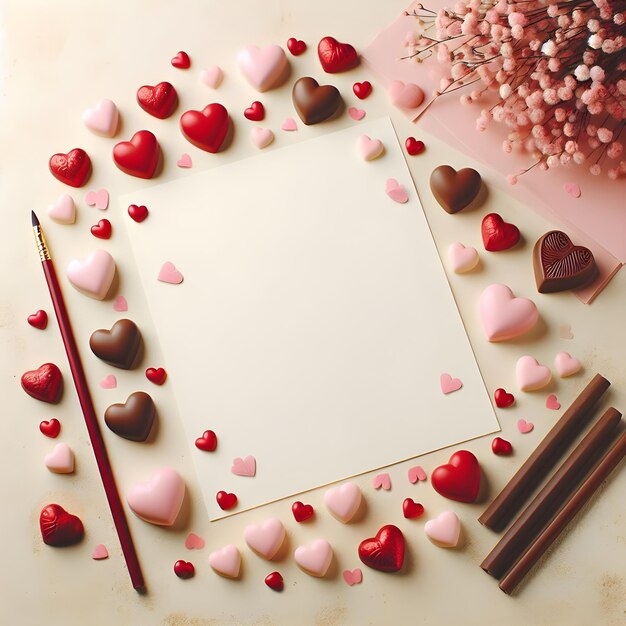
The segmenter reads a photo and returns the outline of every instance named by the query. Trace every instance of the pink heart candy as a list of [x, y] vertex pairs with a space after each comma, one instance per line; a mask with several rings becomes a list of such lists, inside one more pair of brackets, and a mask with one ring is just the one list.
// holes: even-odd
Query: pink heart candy
[[579, 198], [581, 195], [581, 191], [580, 186], [576, 183], [572, 182], [568, 182], [563, 185], [564, 191], [569, 195], [574, 198]]
[[55, 203], [49, 206], [47, 210], [49, 217], [57, 223], [67, 225], [75, 223], [76, 215], [76, 208], [73, 198], [67, 194], [62, 194]]
[[284, 51], [280, 46], [273, 44], [261, 48], [251, 45], [247, 46], [237, 54], [237, 62], [240, 70], [244, 76], [252, 86], [260, 92], [266, 91], [277, 85], [283, 77], [286, 71], [288, 64], [288, 60]]
[[580, 361], [566, 352], [558, 352], [554, 362], [555, 368], [559, 376], [563, 378], [570, 376], [578, 372], [582, 368]]
[[218, 66], [216, 65], [206, 69], [203, 69], [200, 73], [200, 79], [204, 84], [213, 89], [217, 89], [221, 83], [223, 79], [223, 70]]
[[329, 569], [333, 556], [332, 546], [325, 540], [319, 539], [308, 545], [299, 546], [295, 551], [294, 556], [296, 562], [303, 570], [312, 575], [318, 577], [323, 577]]
[[558, 410], [561, 408], [561, 404], [559, 403], [556, 395], [552, 394], [551, 394], [547, 397], [546, 402], [546, 408], [553, 410]]
[[411, 483], [414, 484], [419, 481], [425, 481], [427, 478], [427, 474], [421, 466], [415, 466], [408, 469], [408, 478]]
[[413, 83], [405, 83], [399, 80], [393, 80], [388, 87], [388, 94], [390, 102], [397, 107], [405, 109], [413, 109], [418, 107], [424, 100], [424, 92], [419, 86]]
[[270, 560], [277, 554], [282, 545], [286, 535], [285, 529], [281, 521], [275, 518], [271, 518], [259, 524], [251, 524], [246, 527], [244, 531], [244, 538], [249, 547], [265, 559]]
[[363, 160], [368, 161], [374, 160], [383, 154], [384, 150], [384, 145], [379, 139], [372, 139], [366, 135], [362, 135], [357, 140], [357, 149], [358, 153]]
[[241, 556], [237, 547], [233, 544], [229, 544], [216, 551], [210, 553], [209, 558], [209, 563], [216, 573], [226, 577], [234, 579], [239, 576], [241, 564]]
[[113, 257], [106, 250], [98, 249], [89, 255], [84, 261], [78, 260], [72, 260], [67, 269], [67, 276], [70, 282], [78, 289], [88, 295], [98, 300], [103, 300], [106, 296], [112, 284], [115, 275], [116, 267]]
[[100, 382], [100, 387], [103, 389], [113, 389], [117, 387], [117, 381], [115, 375], [109, 374], [103, 378]]
[[138, 517], [152, 524], [163, 526], [172, 526], [176, 520], [185, 496], [185, 483], [177, 471], [169, 467], [163, 467], [155, 472], [147, 482], [133, 485], [127, 492], [127, 501], [129, 506]]
[[173, 284], [179, 284], [183, 282], [184, 278], [181, 272], [177, 270], [174, 264], [170, 262], [165, 262], [162, 266], [158, 276], [158, 280], [162, 282]]
[[391, 178], [386, 181], [385, 190], [386, 194], [393, 200], [398, 203], [404, 204], [404, 203], [408, 202], [408, 193], [405, 187], [396, 180]]
[[290, 132], [297, 131], [297, 125], [295, 121], [292, 117], [287, 117], [283, 122], [281, 126], [281, 129], [285, 131]]
[[85, 196], [85, 201], [88, 206], [93, 206], [100, 210], [105, 210], [108, 208], [109, 198], [109, 192], [105, 189], [100, 189], [96, 191], [92, 190], [87, 192]]
[[177, 162], [177, 166], [181, 168], [191, 168], [193, 164], [192, 165], [192, 160], [189, 154], [185, 153], [183, 153], [180, 158]]
[[109, 99], [102, 99], [92, 108], [85, 110], [82, 116], [82, 120], [86, 127], [94, 133], [101, 136], [108, 137], [113, 137], [117, 132], [119, 117], [119, 113], [117, 107], [114, 102]]
[[443, 394], [448, 394], [456, 391], [462, 388], [463, 384], [461, 380], [457, 378], [452, 378], [448, 373], [442, 373], [440, 377], [440, 384]]
[[528, 299], [516, 297], [510, 288], [503, 284], [492, 284], [483, 291], [480, 297], [479, 309], [482, 323], [486, 336], [491, 343], [511, 339], [523, 334], [532, 328], [540, 317], [534, 302]]
[[269, 129], [255, 126], [251, 130], [251, 138], [252, 142], [258, 149], [262, 149], [266, 147], [271, 144], [274, 140], [274, 136], [273, 132]]
[[391, 481], [390, 477], [388, 473], [382, 473], [375, 476], [373, 480], [373, 486], [376, 490], [381, 488], [387, 491], [391, 489]]
[[204, 548], [205, 544], [205, 540], [197, 534], [190, 532], [185, 540], [185, 547], [190, 550], [196, 549], [200, 549]]
[[99, 560], [108, 559], [109, 555], [108, 551], [105, 545], [99, 543], [94, 549], [91, 556], [95, 560]]
[[241, 476], [250, 477], [254, 477], [256, 473], [256, 461], [254, 456], [249, 455], [244, 458], [237, 457], [233, 461], [231, 468], [231, 472], [236, 475]]
[[479, 255], [476, 249], [470, 246], [466, 247], [461, 242], [453, 242], [448, 249], [448, 255], [452, 269], [456, 273], [462, 273], [467, 272], [475, 268], [479, 261]]
[[45, 456], [44, 461], [46, 466], [52, 473], [65, 474], [73, 473], [74, 469], [74, 454], [70, 447], [65, 443], [62, 442], [57, 444], [49, 454]]
[[343, 570], [343, 577], [346, 583], [350, 586], [352, 586], [356, 584], [360, 584], [362, 581], [362, 572], [360, 568], [356, 568], [352, 570]]
[[349, 482], [342, 485], [327, 490], [324, 496], [325, 503], [330, 512], [339, 520], [344, 523], [348, 523], [354, 516], [358, 510], [362, 499], [362, 493], [359, 487], [354, 483]]
[[358, 121], [362, 120], [365, 117], [366, 113], [363, 109], [359, 109], [355, 107], [349, 107], [348, 112], [348, 114], [353, 120]]
[[453, 548], [457, 546], [459, 540], [461, 529], [461, 524], [457, 515], [451, 511], [445, 511], [433, 519], [429, 520], [425, 523], [424, 530], [426, 536], [433, 542], [442, 547]]
[[519, 432], [523, 434], [526, 434], [530, 432], [534, 429], [534, 424], [530, 422], [527, 422], [523, 419], [519, 419], [517, 422], [517, 427]]
[[126, 298], [120, 295], [115, 298], [113, 305], [113, 309], [118, 312], [124, 312], [128, 310], [128, 304]]
[[538, 363], [536, 359], [528, 355], [524, 355], [517, 360], [516, 367], [516, 378], [519, 388], [523, 391], [533, 391], [544, 387], [551, 381], [551, 372], [549, 368]]

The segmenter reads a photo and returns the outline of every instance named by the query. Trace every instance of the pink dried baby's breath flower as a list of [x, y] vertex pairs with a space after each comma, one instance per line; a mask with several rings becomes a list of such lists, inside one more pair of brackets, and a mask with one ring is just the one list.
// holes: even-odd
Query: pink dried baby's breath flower
[[544, 161], [539, 164], [539, 169], [542, 171], [546, 171], [548, 170], [548, 166], [546, 162]]
[[561, 66], [561, 63], [559, 59], [555, 57], [556, 58], [550, 58], [548, 65], [548, 69], [553, 73], [558, 72]]
[[619, 164], [619, 172], [622, 173], [626, 173], [626, 161], [622, 160]]
[[624, 25], [625, 22], [626, 24], [626, 19], [624, 15], [624, 13], [618, 13], [614, 15], [613, 20], [614, 23], [619, 26]]
[[502, 85], [501, 83], [499, 90], [499, 94], [502, 99], [507, 99], [511, 95], [512, 91], [511, 85], [507, 83], [503, 83]]
[[589, 19], [587, 22], [587, 29], [592, 33], [597, 33], [600, 29], [600, 22], [596, 19]]
[[597, 149], [601, 144], [597, 137], [590, 137], [587, 142], [589, 147], [593, 150]]
[[591, 68], [589, 73], [592, 80], [598, 82], [603, 82], [605, 78], [605, 72], [600, 66], [596, 65]]
[[598, 54], [591, 50], [586, 50], [583, 54], [583, 63], [587, 65], [588, 66], [592, 66], [595, 62], [597, 55]]
[[461, 34], [461, 21], [453, 21], [450, 25], [446, 27], [445, 32], [448, 37], [455, 37]]
[[440, 79], [439, 88], [439, 92], [444, 92], [452, 83], [452, 79], [450, 78], [444, 77]]
[[502, 142], [502, 148], [505, 153], [511, 153], [512, 151], [512, 145], [511, 141], [507, 139]]
[[563, 14], [558, 17], [557, 22], [558, 26], [562, 29], [567, 29], [570, 25], [572, 20], [571, 20], [570, 16], [566, 14]]
[[586, 159], [585, 154], [581, 151], [576, 151], [573, 155], [573, 159], [576, 164], [580, 165], [584, 163]]
[[548, 7], [547, 12], [549, 16], [554, 18], [558, 15], [559, 7], [555, 4], [553, 4]]
[[553, 40], [548, 40], [542, 45], [541, 50], [543, 54], [549, 57], [553, 57], [557, 54], [558, 50], [557, 46]]
[[588, 65], [582, 64], [577, 66], [574, 72], [575, 77], [579, 82], [583, 82], [590, 79], [590, 71]]
[[591, 48], [595, 49], [599, 49], [601, 48], [603, 43], [603, 39], [600, 35], [596, 34], [592, 34], [588, 39], [588, 44]]
[[567, 154], [573, 155], [576, 151], [578, 147], [577, 146], [577, 142], [576, 142], [572, 140], [568, 140], [565, 144], [564, 148]]
[[618, 170], [614, 168], [612, 168], [607, 171], [607, 176], [612, 180], [616, 180], [618, 177]]
[[510, 174], [506, 176], [506, 180], [508, 184], [512, 185], [516, 185], [518, 182], [518, 177], [514, 175]]
[[524, 30], [523, 26], [519, 25], [514, 25], [511, 29], [511, 35], [514, 39], [519, 40], [523, 39], [524, 37]]
[[562, 152], [559, 157], [559, 158], [561, 165], [568, 165], [571, 160], [571, 155], [565, 152]]
[[593, 102], [587, 106], [587, 111], [592, 115], [597, 115], [601, 114], [604, 109], [604, 107], [602, 103], [597, 101]]
[[531, 110], [529, 114], [530, 120], [533, 124], [540, 124], [545, 117], [545, 112], [543, 109], [537, 108], [532, 110]]
[[611, 142], [613, 138], [613, 131], [605, 127], [598, 128], [597, 134], [598, 140], [602, 143], [607, 144]]
[[551, 106], [556, 105], [559, 101], [556, 89], [551, 88], [549, 89], [545, 89], [543, 94], [543, 98], [546, 103]]
[[467, 94], [464, 94], [460, 96], [460, 100], [461, 104], [466, 105], [471, 105], [473, 100], [471, 96]]
[[617, 141], [613, 141], [610, 145], [607, 151], [607, 156], [612, 159], [615, 159], [622, 155], [623, 149], [623, 144]]
[[475, 14], [471, 13], [467, 13], [463, 21], [461, 28], [461, 33], [467, 35], [471, 35], [478, 34], [478, 19]]
[[592, 175], [596, 176], [600, 174], [601, 173], [601, 169], [600, 165], [596, 163], [591, 166], [590, 166], [589, 170]]

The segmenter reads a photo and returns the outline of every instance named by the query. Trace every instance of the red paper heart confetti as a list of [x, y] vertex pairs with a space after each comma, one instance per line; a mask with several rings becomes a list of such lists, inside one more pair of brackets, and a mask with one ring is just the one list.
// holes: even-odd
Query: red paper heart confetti
[[146, 369], [145, 374], [148, 380], [157, 385], [163, 385], [166, 380], [167, 376], [167, 371], [163, 368], [154, 368], [150, 367]]
[[480, 484], [480, 468], [477, 458], [470, 452], [463, 449], [454, 453], [450, 458], [448, 463], [438, 467], [431, 474], [432, 485], [439, 494], [450, 499], [462, 502], [474, 502], [478, 496]]
[[492, 449], [493, 453], [499, 456], [507, 456], [513, 453], [513, 449], [511, 443], [508, 441], [499, 437], [495, 437], [492, 442]]
[[47, 313], [43, 310], [38, 310], [37, 312], [28, 316], [27, 320], [29, 325], [35, 328], [42, 330], [46, 329], [48, 322], [48, 318]]
[[314, 516], [314, 510], [313, 506], [309, 504], [305, 504], [300, 501], [295, 501], [292, 506], [292, 513], [296, 521], [300, 523], [306, 521], [310, 519]]
[[211, 452], [215, 450], [217, 446], [217, 438], [215, 432], [211, 430], [205, 430], [203, 435], [195, 440], [195, 446], [200, 450], [204, 451]]
[[339, 73], [356, 67], [359, 63], [359, 57], [354, 47], [350, 44], [338, 42], [335, 38], [328, 36], [321, 39], [318, 45], [318, 56], [323, 69], [328, 73]]
[[120, 170], [129, 175], [144, 179], [149, 179], [153, 177], [156, 170], [159, 159], [159, 145], [155, 136], [152, 132], [145, 130], [141, 130], [134, 134], [130, 141], [122, 141], [115, 145], [113, 149], [113, 159], [116, 165]]
[[509, 393], [503, 388], [497, 388], [494, 393], [494, 398], [497, 408], [506, 408], [511, 406], [515, 403], [515, 398], [513, 394]]
[[265, 109], [263, 105], [260, 101], [254, 101], [250, 106], [244, 110], [244, 117], [251, 121], [262, 121], [265, 117]]
[[237, 496], [233, 493], [228, 493], [224, 491], [219, 491], [216, 495], [216, 500], [219, 506], [223, 510], [230, 510], [236, 506], [238, 501]]
[[220, 149], [227, 135], [230, 123], [230, 118], [227, 109], [219, 103], [213, 103], [206, 106], [202, 111], [191, 110], [184, 112], [180, 119], [180, 126], [183, 134], [188, 141], [197, 147], [211, 153], [217, 153]]
[[77, 188], [81, 187], [88, 181], [91, 171], [91, 160], [87, 153], [81, 148], [75, 148], [66, 154], [62, 153], [54, 154], [49, 161], [49, 169], [55, 178], [68, 185]]
[[21, 380], [22, 387], [27, 394], [36, 399], [46, 402], [54, 404], [58, 403], [62, 395], [63, 383], [62, 375], [59, 369], [55, 364], [49, 363], [45, 363], [36, 370], [28, 371], [22, 375]]
[[178, 69], [187, 69], [190, 67], [191, 63], [190, 59], [187, 53], [183, 51], [179, 51], [176, 56], [171, 59], [171, 65]]
[[76, 516], [67, 512], [59, 504], [49, 504], [44, 507], [40, 514], [40, 529], [44, 543], [51, 546], [60, 547], [69, 546], [79, 542], [84, 537], [84, 528], [80, 519]]
[[110, 239], [112, 232], [112, 225], [108, 219], [101, 219], [96, 225], [92, 226], [90, 230], [92, 235], [100, 239]]
[[142, 109], [151, 115], [160, 119], [165, 119], [171, 115], [175, 109], [178, 101], [177, 93], [174, 87], [168, 82], [161, 82], [154, 86], [141, 86], [137, 92], [137, 101]]
[[372, 86], [370, 82], [366, 80], [362, 82], [357, 82], [353, 84], [353, 91], [357, 98], [362, 100], [368, 97], [372, 90]]
[[422, 504], [416, 502], [411, 498], [406, 498], [403, 502], [402, 509], [403, 507], [403, 514], [406, 519], [415, 519], [421, 516], [424, 512], [424, 508]]
[[405, 147], [409, 155], [413, 156], [418, 155], [424, 152], [425, 148], [425, 144], [421, 140], [417, 140], [413, 137], [408, 137], [405, 141]]
[[55, 417], [50, 420], [45, 420], [40, 422], [39, 427], [41, 433], [50, 438], [55, 438], [59, 435], [61, 428], [61, 424]]
[[195, 569], [193, 563], [182, 560], [177, 560], [174, 565], [174, 572], [179, 578], [183, 579], [187, 579], [192, 578], [195, 574]]
[[266, 585], [270, 588], [274, 590], [279, 592], [284, 589], [284, 581], [282, 575], [278, 571], [274, 571], [267, 575], [264, 580]]
[[502, 251], [510, 248], [517, 244], [520, 239], [520, 231], [515, 225], [505, 222], [499, 214], [495, 213], [490, 213], [483, 218], [481, 229], [484, 246], [487, 251]]
[[139, 205], [131, 204], [128, 208], [128, 214], [135, 222], [140, 223], [144, 221], [147, 217], [149, 213], [147, 207], [143, 205]]
[[384, 525], [378, 532], [375, 537], [366, 539], [360, 543], [358, 550], [359, 557], [364, 564], [374, 569], [384, 572], [398, 572], [402, 567], [404, 559], [405, 543], [404, 537], [400, 529], [393, 525]]
[[306, 43], [303, 41], [292, 37], [287, 40], [287, 47], [290, 53], [294, 56], [298, 56], [302, 54], [306, 51], [307, 47]]

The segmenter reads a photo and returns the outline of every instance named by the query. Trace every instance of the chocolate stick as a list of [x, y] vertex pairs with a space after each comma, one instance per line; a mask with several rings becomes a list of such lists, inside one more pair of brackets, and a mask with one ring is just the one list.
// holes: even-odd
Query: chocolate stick
[[539, 536], [526, 552], [499, 584], [499, 588], [509, 595], [517, 586], [532, 567], [536, 563], [573, 518], [592, 496], [601, 484], [615, 468], [626, 454], [626, 432], [623, 432], [606, 455], [571, 498], [563, 507], [552, 521]]
[[567, 498], [578, 485], [594, 462], [605, 448], [609, 445], [612, 435], [620, 420], [621, 414], [611, 406], [599, 419], [551, 478], [530, 503], [481, 564], [481, 568], [494, 577], [500, 578], [510, 569], [549, 522]]
[[591, 411], [610, 385], [609, 381], [597, 373], [548, 433], [530, 456], [478, 519], [480, 523], [495, 531], [501, 531], [511, 520], [532, 491], [555, 464], [562, 451], [573, 441], [589, 419]]

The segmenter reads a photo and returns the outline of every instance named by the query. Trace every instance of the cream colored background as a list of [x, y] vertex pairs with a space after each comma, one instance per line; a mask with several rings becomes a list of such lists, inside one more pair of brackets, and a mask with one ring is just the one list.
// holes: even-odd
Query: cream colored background
[[[44, 406], [27, 397], [19, 388], [20, 374], [48, 360], [58, 363], [69, 383], [69, 372], [54, 320], [44, 333], [27, 326], [25, 317], [40, 307], [52, 311], [28, 224], [31, 207], [45, 219], [45, 208], [67, 189], [49, 176], [46, 163], [51, 153], [82, 145], [92, 156], [96, 167], [88, 187], [74, 194], [80, 211], [76, 226], [60, 227], [44, 219], [58, 263], [95, 247], [88, 227], [103, 216], [82, 201], [85, 190], [107, 186], [113, 199], [107, 216], [113, 223], [114, 237], [103, 245], [117, 257], [121, 277], [119, 291], [129, 299], [129, 317], [142, 322], [147, 348], [144, 365], [162, 363], [141, 294], [133, 279], [121, 224], [123, 209], [114, 198], [143, 184], [118, 172], [109, 159], [111, 145], [142, 127], [156, 131], [167, 159], [160, 182], [185, 175], [174, 165], [178, 154], [189, 151], [197, 169], [254, 153], [243, 133], [223, 156], [201, 154], [174, 131], [178, 116], [164, 122], [151, 119], [133, 103], [137, 86], [170, 79], [181, 94], [179, 112], [214, 100], [227, 102], [234, 116], [254, 99], [263, 99], [268, 109], [267, 125], [281, 138], [280, 123], [289, 112], [288, 89], [260, 97], [237, 76], [233, 62], [235, 50], [248, 43], [282, 43], [291, 35], [308, 41], [309, 52], [291, 63], [322, 78], [314, 53], [315, 42], [329, 33], [362, 49], [403, 7], [403, 2], [236, 2], [131, 2], [5, 2], [1, 3], [2, 50], [0, 188], [3, 222], [1, 247], [0, 340], [4, 451], [0, 457], [3, 549], [0, 571], [0, 622], [14, 624], [401, 624], [405, 623], [616, 624], [624, 622], [626, 587], [624, 567], [624, 472], [610, 480], [514, 598], [507, 598], [477, 566], [497, 537], [475, 521], [476, 517], [558, 417], [544, 407], [545, 393], [517, 394], [517, 407], [497, 412], [506, 437], [516, 450], [511, 459], [492, 456], [489, 436], [466, 445], [481, 459], [487, 489], [482, 502], [467, 506], [442, 499], [427, 484], [410, 485], [406, 478], [407, 463], [390, 468], [393, 490], [379, 494], [371, 486], [371, 475], [359, 479], [368, 504], [365, 519], [351, 526], [340, 525], [324, 509], [321, 490], [302, 498], [317, 508], [316, 522], [301, 526], [292, 521], [288, 501], [213, 524], [207, 521], [169, 386], [152, 387], [139, 371], [118, 375], [118, 390], [102, 391], [95, 383], [111, 370], [84, 354], [98, 409], [139, 388], [149, 389], [160, 407], [161, 427], [155, 444], [140, 447], [105, 433], [121, 491], [166, 462], [176, 466], [186, 479], [190, 493], [179, 525], [169, 530], [152, 527], [129, 515], [150, 592], [141, 598], [131, 590], [74, 393], [69, 385], [60, 406]], [[592, 374], [599, 370], [614, 383], [604, 403], [626, 408], [626, 334], [623, 330], [626, 276], [622, 271], [592, 306], [586, 307], [567, 294], [541, 296], [535, 293], [530, 256], [533, 241], [550, 226], [499, 191], [487, 171], [480, 169], [491, 191], [484, 208], [449, 217], [434, 203], [426, 182], [433, 167], [444, 162], [460, 168], [472, 162], [426, 136], [389, 108], [381, 89], [361, 104], [349, 91], [353, 82], [369, 77], [364, 68], [325, 79], [340, 88], [348, 104], [363, 107], [370, 119], [390, 112], [401, 140], [410, 133], [427, 141], [427, 153], [408, 160], [440, 252], [456, 239], [480, 248], [479, 223], [486, 210], [496, 210], [521, 227], [526, 243], [507, 254], [482, 254], [481, 271], [449, 278], [489, 390], [501, 385], [515, 392], [514, 363], [525, 352], [548, 364], [562, 348], [581, 358], [586, 370], [569, 381], [556, 381], [551, 388], [565, 407]], [[336, 559], [328, 579], [316, 580], [301, 572], [290, 557], [270, 565], [249, 552], [241, 536], [245, 525], [271, 515], [279, 516], [287, 525], [290, 555], [296, 545], [324, 536], [334, 546]], [[506, 345], [488, 345], [477, 322], [476, 302], [484, 285], [504, 281], [519, 294], [535, 298], [544, 323], [531, 337]], [[384, 523], [395, 523], [404, 531], [408, 544], [408, 566], [402, 575], [385, 575], [360, 565], [356, 545]], [[42, 545], [37, 520], [42, 505], [57, 500], [84, 520], [88, 535], [77, 549], [54, 550]], [[38, 432], [37, 423], [53, 415], [63, 422], [61, 439], [72, 446], [77, 456], [77, 473], [71, 477], [51, 475], [42, 460], [53, 444]], [[98, 303], [65, 289], [76, 333], [83, 346], [91, 331], [117, 319], [110, 302]], [[115, 100], [123, 113], [123, 127], [114, 141], [94, 137], [80, 123], [81, 112], [104, 96]], [[434, 547], [423, 535], [424, 520], [446, 509], [454, 509], [463, 521], [463, 546], [451, 552]], [[238, 544], [244, 556], [243, 580], [234, 583], [215, 576], [207, 564], [208, 551], [230, 542]], [[197, 80], [200, 69], [215, 63], [226, 69], [225, 83], [214, 95]], [[417, 522], [402, 519], [400, 504], [407, 495], [424, 504], [427, 514]], [[181, 582], [171, 571], [178, 558], [194, 561], [196, 578]], [[273, 569], [281, 570], [287, 586], [281, 595], [270, 591], [261, 580]], [[185, 74], [169, 66], [169, 58], [182, 48], [189, 52], [193, 65]], [[206, 549], [189, 553], [182, 544], [190, 529], [206, 538]], [[341, 580], [342, 569], [362, 567], [363, 584], [350, 588]], [[450, 456], [446, 450], [419, 459], [428, 472]], [[102, 563], [90, 560], [96, 543], [106, 543], [112, 556]], [[520, 416], [535, 423], [535, 431], [522, 437], [514, 427]], [[571, 324], [574, 340], [559, 339], [559, 325]], [[354, 123], [346, 117], [318, 129], [322, 132]]]

